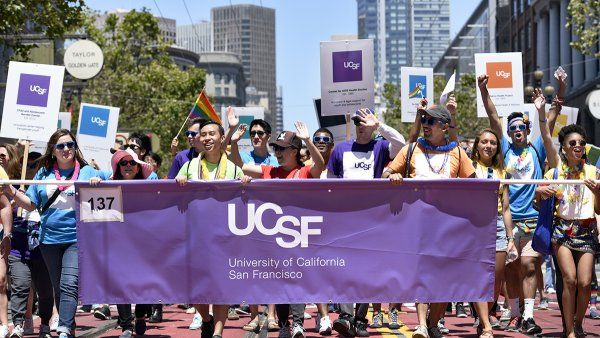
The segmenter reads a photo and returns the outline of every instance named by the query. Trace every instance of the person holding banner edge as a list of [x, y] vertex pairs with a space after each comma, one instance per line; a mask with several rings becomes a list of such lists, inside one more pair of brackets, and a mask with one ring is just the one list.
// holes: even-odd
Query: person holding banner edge
[[[3, 185], [3, 192], [14, 200], [17, 205], [29, 211], [39, 208], [41, 219], [40, 248], [50, 276], [59, 312], [59, 325], [57, 329], [60, 338], [74, 337], [75, 321], [75, 316], [78, 300], [78, 267], [75, 208], [76, 206], [74, 186], [38, 185], [31, 185], [25, 194], [10, 185]], [[44, 154], [39, 160], [39, 169], [33, 180], [88, 180], [93, 177], [103, 176], [101, 172], [95, 170], [85, 161], [78, 147], [74, 135], [67, 129], [58, 129], [49, 139], [47, 148]]]
[[[515, 243], [519, 251], [519, 259], [507, 266], [507, 276], [513, 279], [507, 281], [509, 303], [511, 310], [511, 318], [504, 330], [511, 331], [520, 331], [527, 334], [540, 334], [543, 330], [534, 322], [533, 313], [536, 289], [536, 265], [541, 255], [532, 249], [531, 244], [532, 236], [537, 223], [538, 212], [534, 209], [532, 204], [536, 187], [532, 185], [509, 185], [509, 192], [511, 212], [515, 228]], [[553, 145], [551, 135], [557, 117], [560, 112], [560, 106], [553, 102], [549, 117], [539, 115], [539, 125], [541, 136], [532, 142], [528, 142], [527, 138], [531, 131], [531, 122], [527, 116], [520, 112], [514, 112], [507, 117], [507, 131], [511, 141], [504, 137], [500, 138], [506, 171], [515, 179], [541, 179], [543, 175], [543, 165], [547, 156], [549, 167], [554, 168], [558, 163], [557, 155], [552, 151]], [[503, 135], [501, 122], [487, 88], [489, 76], [485, 74], [478, 76], [478, 85], [486, 112], [490, 121], [490, 128], [499, 135]], [[525, 306], [522, 316], [519, 308], [518, 285], [522, 285]]]
[[[8, 337], [9, 330], [8, 313], [7, 283], [8, 261], [9, 255], [11, 251], [12, 227], [12, 208], [7, 196], [0, 195], [0, 221], [2, 222], [0, 250], [0, 296], [1, 298], [0, 305], [3, 309], [0, 309], [0, 319], [1, 323], [0, 328], [0, 338]], [[0, 180], [7, 180], [10, 178], [1, 166], [0, 169]]]

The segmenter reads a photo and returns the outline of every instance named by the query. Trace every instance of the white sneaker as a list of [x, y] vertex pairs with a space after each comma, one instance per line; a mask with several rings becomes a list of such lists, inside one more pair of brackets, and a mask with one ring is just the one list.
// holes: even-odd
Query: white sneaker
[[196, 313], [196, 309], [193, 307], [191, 307], [187, 309], [186, 312], [188, 314], [194, 314]]
[[51, 318], [50, 323], [50, 330], [52, 331], [56, 331], [58, 327], [59, 320], [59, 316], [58, 315], [56, 316]]
[[121, 335], [120, 334], [119, 338], [132, 338], [133, 334], [134, 333], [130, 330], [126, 330], [124, 331], [123, 331]]
[[201, 328], [202, 324], [202, 316], [198, 313], [197, 312], [194, 316], [192, 321], [190, 325], [189, 326], [189, 330], [196, 330]]
[[292, 334], [292, 338], [304, 338], [304, 328], [298, 324], [296, 322], [293, 327]]
[[421, 325], [418, 325], [413, 332], [413, 338], [429, 338], [429, 336], [428, 331], [426, 327]]
[[550, 287], [546, 289], [546, 293], [552, 294], [556, 294], [556, 290], [552, 287]]
[[9, 334], [9, 331], [8, 326], [4, 325], [1, 325], [0, 328], [0, 338], [8, 338]]
[[332, 331], [332, 324], [330, 319], [329, 316], [325, 316], [320, 319], [320, 323], [319, 334], [323, 336], [330, 335], [331, 335]]
[[13, 329], [12, 333], [10, 336], [10, 338], [22, 338], [24, 334], [24, 331], [22, 326], [20, 325], [15, 325]]
[[303, 317], [304, 315], [304, 319], [311, 319], [312, 317], [309, 313], [305, 312], [304, 311]]
[[24, 335], [32, 335], [34, 332], [33, 318], [25, 318], [23, 327], [23, 331]]

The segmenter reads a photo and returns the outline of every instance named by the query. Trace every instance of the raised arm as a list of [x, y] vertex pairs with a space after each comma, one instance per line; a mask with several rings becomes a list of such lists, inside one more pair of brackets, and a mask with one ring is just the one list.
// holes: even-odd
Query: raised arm
[[559, 89], [551, 105], [548, 116], [548, 126], [551, 134], [553, 133], [556, 121], [564, 103], [564, 99], [566, 92], [566, 81], [567, 75], [562, 68], [558, 69], [563, 71], [561, 72], [558, 71], [554, 74], [559, 84]]
[[387, 140], [390, 142], [389, 147], [390, 159], [394, 158], [402, 148], [406, 142], [403, 136], [395, 129], [380, 122], [377, 117], [373, 114], [367, 114], [361, 111], [359, 113], [363, 120], [360, 123], [368, 127], [375, 127], [380, 134]]
[[235, 132], [231, 138], [231, 152], [229, 155], [229, 159], [236, 165], [241, 168], [244, 164], [239, 152], [238, 142], [242, 137], [248, 128], [248, 125], [244, 124], [243, 124], [238, 128], [237, 132]]
[[227, 109], [227, 113], [226, 113], [228, 121], [228, 128], [224, 141], [223, 141], [221, 146], [222, 150], [225, 150], [230, 142], [231, 138], [236, 130], [238, 126], [239, 122], [239, 118], [235, 113], [234, 109], [230, 106]]
[[450, 95], [448, 100], [446, 104], [446, 108], [450, 112], [451, 116], [451, 121], [449, 125], [449, 130], [448, 134], [449, 136], [449, 140], [452, 141], [458, 142], [458, 131], [457, 108], [457, 103], [454, 94]]
[[558, 165], [558, 153], [554, 147], [550, 131], [548, 125], [546, 116], [545, 107], [546, 100], [540, 88], [535, 89], [532, 97], [533, 101], [538, 113], [539, 125], [541, 136], [543, 141], [547, 156], [548, 162], [550, 168], [556, 168]]
[[421, 116], [419, 112], [420, 109], [425, 109], [427, 106], [427, 101], [424, 97], [420, 102], [419, 107], [415, 116], [415, 120], [409, 132], [409, 134], [407, 142], [409, 144], [415, 142], [419, 136], [421, 128]]
[[494, 104], [492, 101], [487, 88], [487, 84], [489, 79], [489, 76], [485, 74], [478, 76], [477, 82], [481, 95], [482, 101], [490, 122], [490, 127], [498, 136], [503, 135], [501, 122]]
[[299, 138], [305, 143], [313, 161], [313, 164], [310, 170], [312, 177], [316, 178], [320, 177], [321, 173], [325, 168], [325, 163], [323, 158], [317, 147], [315, 146], [310, 137], [310, 135], [306, 126], [303, 122], [299, 121], [295, 121], [295, 126], [297, 130], [296, 135]]

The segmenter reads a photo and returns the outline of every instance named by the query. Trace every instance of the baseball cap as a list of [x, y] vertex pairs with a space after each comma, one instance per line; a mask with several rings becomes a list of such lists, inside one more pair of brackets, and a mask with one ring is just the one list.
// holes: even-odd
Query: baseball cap
[[420, 109], [419, 112], [424, 112], [431, 116], [432, 117], [437, 118], [446, 122], [446, 123], [450, 123], [451, 121], [451, 117], [450, 113], [447, 109], [442, 106], [437, 105], [433, 105], [424, 109]]
[[302, 145], [302, 141], [296, 135], [296, 133], [289, 131], [282, 131], [278, 136], [275, 141], [270, 143], [271, 146], [276, 145], [280, 146], [281, 147], [292, 147], [298, 149], [300, 149]]

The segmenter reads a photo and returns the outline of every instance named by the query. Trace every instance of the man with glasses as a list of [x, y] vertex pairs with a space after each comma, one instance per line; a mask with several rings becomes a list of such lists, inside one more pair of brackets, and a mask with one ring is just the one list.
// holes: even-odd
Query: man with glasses
[[275, 156], [269, 153], [267, 146], [271, 133], [271, 127], [269, 123], [261, 119], [254, 119], [250, 124], [250, 137], [252, 142], [253, 150], [246, 152], [242, 152], [240, 153], [243, 163], [277, 166], [279, 165]]
[[203, 146], [199, 139], [199, 132], [201, 124], [207, 121], [206, 119], [198, 118], [192, 120], [185, 134], [187, 138], [190, 148], [179, 152], [174, 158], [170, 169], [168, 173], [168, 178], [173, 179], [177, 176], [182, 166], [187, 162], [197, 157], [199, 153], [203, 151]]
[[[345, 141], [335, 146], [327, 164], [327, 178], [364, 179], [381, 178], [384, 167], [399, 151], [404, 145], [405, 139], [398, 131], [380, 122], [370, 108], [364, 108], [355, 112], [352, 119], [356, 127], [356, 139], [352, 141]], [[341, 311], [339, 317], [333, 322], [333, 329], [345, 337], [357, 336], [362, 337], [368, 337], [366, 314], [368, 310], [368, 304], [356, 304], [356, 310], [353, 312], [353, 304], [340, 304]], [[374, 131], [380, 132], [384, 139], [373, 140]]]
[[[402, 149], [398, 155], [386, 168], [381, 177], [385, 178], [389, 177], [393, 184], [401, 183], [403, 177], [418, 178], [462, 178], [475, 177], [475, 170], [469, 157], [456, 141], [449, 141], [445, 135], [451, 129], [452, 114], [444, 107], [434, 105], [427, 108], [419, 108], [420, 122], [424, 137], [419, 137], [415, 143], [409, 144]], [[434, 337], [438, 338], [443, 336], [437, 324], [443, 316], [446, 308], [446, 303], [431, 303], [429, 311], [429, 319], [427, 316], [429, 304], [417, 304], [417, 315], [419, 324], [413, 333], [413, 337], [424, 338]], [[448, 107], [453, 110], [457, 109], [454, 100]]]
[[[538, 212], [532, 205], [536, 189], [534, 185], [513, 185], [509, 186], [510, 206], [514, 228], [514, 242], [519, 252], [519, 259], [507, 266], [507, 283], [509, 303], [511, 311], [511, 318], [504, 330], [511, 331], [520, 331], [529, 335], [540, 334], [543, 330], [534, 322], [533, 313], [536, 290], [537, 286], [536, 265], [540, 263], [540, 254], [533, 250], [531, 245], [533, 234], [537, 225]], [[553, 145], [551, 135], [557, 117], [560, 112], [560, 100], [554, 100], [548, 116], [538, 116], [541, 136], [529, 143], [528, 136], [531, 132], [531, 122], [528, 115], [518, 112], [511, 113], [507, 119], [507, 131], [510, 141], [505, 137], [501, 137], [501, 145], [506, 171], [514, 179], [543, 179], [543, 169], [547, 154], [554, 154]], [[489, 76], [484, 74], [478, 77], [478, 85], [486, 112], [490, 121], [490, 126], [499, 136], [503, 134], [502, 125], [494, 104], [491, 99], [487, 87]], [[524, 297], [524, 312], [521, 316], [519, 304], [519, 286], [521, 285]], [[558, 159], [551, 155], [548, 159], [549, 168], [555, 168], [558, 164]], [[564, 93], [565, 87], [564, 79], [557, 78], [560, 85], [559, 94]]]

